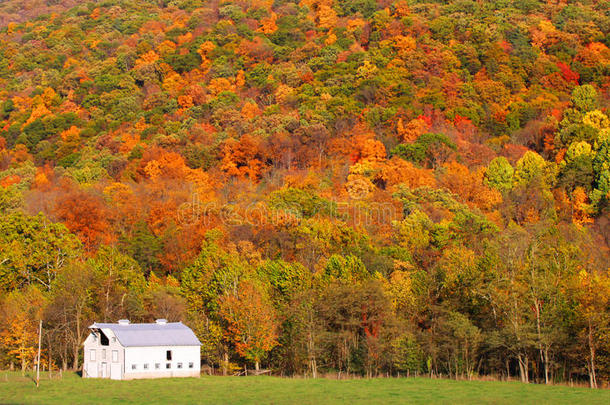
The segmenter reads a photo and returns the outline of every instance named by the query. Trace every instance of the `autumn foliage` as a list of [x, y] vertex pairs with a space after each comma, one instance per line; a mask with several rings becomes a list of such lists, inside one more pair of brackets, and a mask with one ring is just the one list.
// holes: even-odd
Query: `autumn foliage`
[[160, 316], [191, 325], [202, 343], [202, 360], [224, 374], [250, 366], [267, 368], [283, 375], [411, 375], [510, 378], [539, 382], [585, 381], [594, 388], [610, 382], [610, 356], [608, 294], [610, 170], [610, 19], [603, 1], [443, 1], [266, 0], [209, 2], [196, 0], [75, 2], [7, 0], [0, 7], [0, 367], [31, 368], [35, 322], [44, 319], [48, 367], [78, 368], [86, 326], [94, 321], [151, 321]]

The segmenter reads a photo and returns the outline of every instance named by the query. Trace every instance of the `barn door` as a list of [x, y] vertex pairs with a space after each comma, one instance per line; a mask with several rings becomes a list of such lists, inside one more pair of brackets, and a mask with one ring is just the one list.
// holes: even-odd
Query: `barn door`
[[107, 364], [106, 362], [102, 362], [101, 365], [101, 372], [100, 377], [103, 378], [108, 378], [107, 371]]
[[115, 380], [119, 380], [122, 379], [121, 372], [121, 364], [119, 363], [111, 363], [110, 372], [110, 378]]

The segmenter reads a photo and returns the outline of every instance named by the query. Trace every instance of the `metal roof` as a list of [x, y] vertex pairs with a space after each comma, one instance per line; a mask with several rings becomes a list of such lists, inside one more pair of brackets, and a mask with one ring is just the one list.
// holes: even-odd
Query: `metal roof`
[[110, 329], [118, 339], [122, 346], [129, 347], [158, 346], [200, 346], [201, 344], [191, 329], [180, 322], [175, 323], [143, 323], [129, 324], [107, 323], [94, 323], [88, 328], [93, 329]]

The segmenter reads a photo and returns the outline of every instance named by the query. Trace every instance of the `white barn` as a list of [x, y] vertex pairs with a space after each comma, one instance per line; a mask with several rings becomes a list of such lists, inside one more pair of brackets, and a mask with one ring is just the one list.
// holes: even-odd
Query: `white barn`
[[84, 343], [83, 378], [107, 378], [121, 380], [148, 378], [177, 377], [200, 377], [200, 348], [201, 344], [191, 329], [180, 322], [170, 323], [163, 319], [159, 319], [154, 323], [131, 324], [128, 320], [121, 320], [116, 323], [95, 323], [88, 328], [92, 331]]

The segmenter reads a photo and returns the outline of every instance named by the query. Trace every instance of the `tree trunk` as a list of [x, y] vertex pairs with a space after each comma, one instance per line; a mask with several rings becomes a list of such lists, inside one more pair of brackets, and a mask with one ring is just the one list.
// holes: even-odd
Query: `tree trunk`
[[37, 388], [39, 386], [40, 374], [40, 364], [41, 350], [42, 330], [42, 320], [40, 320], [39, 323], [38, 344], [37, 358], [36, 371], [36, 384]]
[[317, 363], [315, 357], [311, 359], [311, 366], [312, 376], [314, 379], [317, 378]]
[[68, 353], [67, 344], [63, 344], [62, 347], [62, 353], [63, 351], [62, 360], [62, 367], [63, 371], [66, 371], [68, 367]]
[[311, 330], [310, 330], [308, 334], [307, 348], [309, 360], [310, 369], [312, 374], [312, 378], [317, 378], [317, 363], [315, 355], [313, 334]]
[[80, 337], [81, 332], [80, 329], [80, 311], [77, 311], [76, 322], [76, 334], [74, 342], [73, 353], [74, 358], [73, 359], [73, 370], [76, 371], [78, 370], [79, 362]]
[[590, 355], [589, 363], [588, 367], [589, 371], [590, 385], [591, 388], [597, 388], [596, 374], [595, 369], [595, 349], [593, 339], [593, 332], [592, 328], [591, 321], [589, 321], [588, 340]]
[[255, 361], [255, 369], [257, 376], [260, 369], [260, 363], [257, 359], [257, 361]]
[[228, 357], [228, 352], [225, 350], [223, 358], [223, 362], [222, 369], [223, 369], [222, 374], [224, 376], [226, 376], [228, 371], [229, 358]]
[[79, 348], [80, 347], [76, 346], [73, 351], [73, 357], [74, 355], [73, 361], [73, 365], [72, 367], [74, 371], [77, 371], [79, 366]]
[[521, 382], [527, 383], [529, 382], [528, 369], [528, 359], [527, 355], [523, 356], [520, 354], [518, 354], [517, 359], [518, 359], [519, 369], [520, 376]]
[[545, 359], [544, 363], [545, 383], [546, 384], [550, 384], [549, 371], [549, 360], [548, 346], [545, 346], [544, 351], [544, 359]]
[[[542, 335], [541, 331], [540, 318], [540, 305], [538, 300], [534, 298], [534, 306], [536, 317], [537, 336], [538, 340], [539, 351], [540, 359], [543, 365], [544, 371], [545, 380], [545, 384], [549, 384], [548, 371], [548, 359], [543, 348]], [[548, 347], [546, 351], [548, 354]]]

